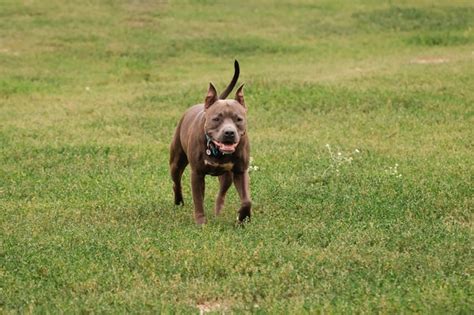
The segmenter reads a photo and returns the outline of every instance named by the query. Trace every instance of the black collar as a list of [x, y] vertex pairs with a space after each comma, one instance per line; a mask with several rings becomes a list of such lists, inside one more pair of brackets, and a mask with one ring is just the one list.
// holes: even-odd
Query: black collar
[[212, 140], [212, 139], [207, 133], [205, 134], [206, 138], [206, 155], [211, 156], [216, 158], [222, 156], [223, 154], [216, 146]]

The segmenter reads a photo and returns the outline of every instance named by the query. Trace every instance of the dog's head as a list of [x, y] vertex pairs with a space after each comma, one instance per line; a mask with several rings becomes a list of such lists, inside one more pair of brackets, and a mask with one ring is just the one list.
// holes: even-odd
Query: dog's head
[[245, 135], [247, 122], [246, 115], [247, 109], [244, 101], [243, 88], [243, 84], [238, 88], [234, 100], [228, 99], [219, 99], [216, 89], [211, 83], [208, 90], [204, 105], [205, 109], [205, 132], [211, 139], [221, 152], [228, 154], [233, 153], [238, 145], [242, 136]]

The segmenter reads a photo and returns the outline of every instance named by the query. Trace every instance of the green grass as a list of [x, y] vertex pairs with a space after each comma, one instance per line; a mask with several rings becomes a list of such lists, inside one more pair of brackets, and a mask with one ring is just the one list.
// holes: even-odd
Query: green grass
[[[0, 304], [1, 313], [195, 313], [199, 311], [277, 313], [473, 313], [473, 165], [474, 7], [470, 1], [284, 1], [175, 1], [6, 1], [0, 4]], [[217, 188], [216, 178], [207, 178], [206, 208], [209, 224], [199, 229], [193, 222], [188, 171], [184, 177], [185, 207], [174, 207], [168, 168], [168, 148], [176, 123], [186, 108], [203, 100], [209, 80], [222, 89], [231, 77], [234, 57], [240, 61], [249, 113], [249, 131], [252, 147], [251, 191], [254, 204], [253, 221], [242, 229], [233, 227], [239, 201], [234, 189], [230, 191], [222, 217], [212, 216], [212, 207]]]

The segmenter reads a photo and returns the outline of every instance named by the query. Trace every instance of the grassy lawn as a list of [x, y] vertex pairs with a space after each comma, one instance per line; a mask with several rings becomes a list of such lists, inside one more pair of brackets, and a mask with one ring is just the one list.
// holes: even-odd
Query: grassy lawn
[[[20, 1], [8, 0], [0, 2], [0, 313], [75, 313], [240, 312], [277, 313], [474, 313], [473, 199], [474, 7], [471, 1], [216, 1], [209, 0], [193, 1]], [[201, 229], [193, 221], [188, 170], [184, 177], [185, 207], [174, 206], [168, 167], [169, 146], [176, 123], [187, 107], [203, 101], [210, 80], [222, 90], [232, 76], [234, 58], [239, 59], [249, 112], [249, 131], [252, 147], [251, 191], [254, 204], [253, 221], [243, 229], [233, 226], [239, 203], [234, 187], [230, 190], [222, 217], [213, 216], [212, 207], [217, 188], [217, 178], [207, 177], [206, 208], [209, 223]]]

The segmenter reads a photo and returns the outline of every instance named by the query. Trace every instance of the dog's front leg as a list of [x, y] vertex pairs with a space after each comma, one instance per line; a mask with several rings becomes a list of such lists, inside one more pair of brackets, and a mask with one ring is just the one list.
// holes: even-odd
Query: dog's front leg
[[220, 188], [216, 199], [215, 206], [215, 215], [219, 215], [224, 205], [225, 200], [225, 196], [228, 190], [231, 185], [233, 180], [233, 176], [232, 172], [227, 172], [225, 173], [219, 177]]
[[201, 225], [206, 223], [206, 219], [204, 213], [204, 200], [205, 184], [204, 175], [193, 171], [191, 173], [191, 178], [192, 194], [194, 205], [194, 214], [195, 220], [197, 224]]
[[239, 210], [238, 221], [243, 223], [245, 219], [250, 220], [251, 212], [251, 203], [249, 185], [249, 178], [248, 171], [241, 173], [234, 173], [234, 184], [239, 194], [241, 202], [241, 206]]

